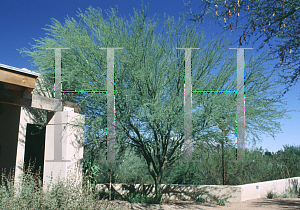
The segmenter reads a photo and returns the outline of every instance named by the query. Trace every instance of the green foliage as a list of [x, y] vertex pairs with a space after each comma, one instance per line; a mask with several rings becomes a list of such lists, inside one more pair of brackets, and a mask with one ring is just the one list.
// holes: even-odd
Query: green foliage
[[[101, 191], [97, 193], [97, 198], [101, 200], [108, 200], [109, 198], [109, 192], [107, 192], [104, 190]], [[116, 191], [112, 191], [111, 194], [111, 200], [122, 200], [122, 196], [117, 192]]]
[[222, 199], [220, 199], [219, 201], [218, 199], [217, 205], [224, 206], [226, 205], [226, 201]]
[[280, 150], [277, 152], [277, 156], [276, 156], [279, 162], [284, 162], [284, 165], [281, 167], [284, 169], [281, 169], [282, 173], [282, 176], [285, 177], [289, 176], [290, 177], [296, 177], [300, 175], [300, 151], [300, 146], [295, 146], [283, 145], [284, 149], [284, 151]]
[[200, 195], [198, 196], [197, 196], [194, 202], [205, 203], [206, 203], [206, 199], [202, 197], [204, 196]]
[[286, 190], [283, 193], [279, 194], [275, 193], [271, 190], [267, 192], [267, 196], [266, 197], [270, 199], [277, 198], [297, 198], [299, 195], [299, 189], [298, 189], [294, 187], [291, 188]]
[[179, 194], [178, 198], [179, 196], [179, 200], [184, 201], [186, 201], [186, 198], [181, 194]]
[[161, 203], [156, 201], [158, 200], [154, 197], [143, 195], [139, 193], [129, 193], [125, 199], [127, 201], [131, 203], [143, 203], [154, 204]]
[[[289, 147], [285, 147], [285, 152], [274, 153], [272, 157], [264, 155], [262, 148], [257, 149], [253, 151], [246, 148], [245, 153], [245, 160], [255, 160], [250, 162], [238, 163], [229, 162], [228, 160], [235, 160], [236, 148], [232, 145], [226, 145], [225, 162], [225, 181], [226, 185], [238, 185], [280, 179], [291, 177], [296, 177], [300, 175], [299, 172], [291, 175], [290, 171], [293, 171], [299, 167], [296, 161], [288, 167], [289, 161], [285, 162], [277, 155], [283, 156], [284, 154], [286, 160], [293, 157], [293, 153], [289, 153]], [[221, 153], [213, 149], [206, 150], [205, 146], [201, 147], [196, 147], [194, 151], [195, 155], [193, 159], [202, 161], [199, 163], [177, 163], [166, 170], [167, 177], [162, 181], [166, 184], [188, 184], [211, 185], [218, 185], [222, 183]], [[215, 167], [210, 167], [214, 165]]]
[[121, 165], [120, 163], [114, 174], [116, 183], [120, 183], [135, 184], [139, 183], [140, 184], [154, 184], [154, 182], [152, 178], [147, 169], [147, 165], [146, 162], [143, 157], [140, 156], [136, 154], [136, 152], [132, 149], [128, 148], [120, 159], [126, 160]]
[[55, 184], [50, 179], [51, 189], [49, 187], [44, 191], [41, 184], [40, 176], [32, 173], [34, 166], [29, 166], [27, 171], [23, 171], [24, 175], [22, 181], [22, 190], [18, 189], [18, 194], [10, 175], [9, 178], [3, 177], [7, 181], [6, 185], [4, 182], [0, 188], [0, 209], [85, 209], [89, 210], [98, 209], [102, 209], [117, 210], [124, 209], [124, 206], [118, 206], [112, 203], [106, 203], [105, 201], [97, 199], [95, 194], [90, 192], [86, 185], [81, 186], [73, 180], [74, 174], [70, 175], [70, 177], [66, 179], [61, 180]]
[[164, 178], [163, 183], [168, 184], [189, 184], [198, 185], [205, 184], [202, 174], [198, 173], [201, 171], [197, 168], [199, 167], [199, 163], [184, 163], [178, 162], [180, 163], [176, 163], [171, 167], [166, 169], [166, 174], [168, 175]]
[[[172, 174], [170, 169], [175, 161], [182, 158], [183, 154], [181, 150], [184, 143], [184, 103], [182, 99], [184, 92], [184, 51], [175, 47], [200, 47], [200, 50], [192, 50], [193, 70], [193, 88], [198, 89], [210, 90], [215, 89], [235, 89], [237, 82], [235, 77], [236, 73], [236, 53], [228, 54], [228, 40], [223, 40], [224, 36], [205, 45], [204, 38], [204, 33], [196, 33], [201, 24], [185, 26], [182, 15], [176, 24], [173, 19], [166, 20], [161, 33], [157, 35], [156, 28], [157, 22], [152, 23], [147, 17], [148, 9], [136, 12], [130, 23], [122, 18], [117, 18], [117, 12], [113, 8], [107, 22], [102, 18], [102, 11], [89, 7], [85, 13], [80, 12], [78, 16], [82, 22], [77, 23], [75, 19], [67, 19], [63, 25], [53, 18], [53, 25], [46, 29], [51, 37], [47, 37], [41, 40], [35, 40], [39, 43], [32, 48], [39, 48], [32, 52], [25, 50], [20, 51], [32, 57], [35, 65], [42, 74], [45, 83], [36, 90], [41, 94], [48, 91], [49, 95], [53, 97], [54, 92], [53, 87], [53, 65], [54, 51], [44, 49], [50, 47], [71, 47], [62, 53], [63, 75], [62, 85], [64, 89], [76, 90], [80, 89], [91, 90], [106, 90], [107, 52], [100, 47], [121, 47], [125, 49], [115, 51], [115, 102], [116, 154], [117, 161], [123, 158], [129, 163], [103, 163], [99, 160], [105, 160], [107, 116], [107, 104], [105, 94], [93, 93], [82, 93], [71, 96], [64, 95], [62, 99], [81, 104], [82, 114], [86, 115], [85, 130], [84, 171], [88, 178], [90, 186], [109, 181], [108, 168], [112, 169], [112, 182], [120, 181], [137, 183], [149, 181], [150, 175], [155, 185], [157, 200], [161, 199], [161, 184], [164, 177]], [[207, 143], [206, 155], [201, 154], [204, 150], [199, 150], [197, 155], [203, 156], [207, 161], [207, 165], [200, 169], [196, 165], [190, 164], [194, 168], [190, 174], [190, 168], [182, 166], [169, 181], [199, 184], [204, 183], [210, 184], [215, 183], [220, 184], [220, 157], [217, 147], [220, 141], [220, 131], [215, 129], [221, 117], [225, 117], [228, 123], [228, 129], [234, 132], [236, 127], [236, 94], [204, 93], [197, 93], [193, 99], [199, 111], [193, 113], [193, 126], [194, 140], [196, 145]], [[283, 118], [288, 111], [281, 106], [284, 102], [275, 98], [279, 92], [271, 90], [277, 88], [278, 83], [271, 81], [272, 73], [268, 73], [263, 65], [268, 59], [262, 59], [263, 53], [256, 57], [251, 57], [250, 61], [246, 63], [245, 79], [247, 98], [246, 108], [247, 116], [246, 132], [254, 136], [253, 140], [258, 139], [258, 133], [267, 132], [273, 135], [275, 131], [280, 130], [280, 124], [275, 121]], [[239, 180], [239, 182], [249, 181], [252, 176], [253, 166], [248, 165], [241, 172], [228, 170], [241, 178], [246, 176], [247, 180]], [[224, 59], [224, 63], [218, 74], [214, 75], [209, 73]], [[126, 152], [129, 147], [135, 154], [131, 156]]]
[[[281, 69], [284, 74], [279, 74], [279, 76], [285, 79], [286, 88], [281, 96], [282, 97], [289, 89], [293, 85], [298, 81], [300, 74], [299, 67], [299, 62], [295, 62], [299, 56], [299, 51], [297, 50], [299, 47], [299, 28], [292, 27], [299, 22], [299, 10], [300, 0], [283, 1], [274, 3], [274, 1], [241, 1], [237, 5], [235, 0], [228, 0], [227, 3], [217, 2], [207, 0], [203, 0], [205, 3], [205, 8], [201, 11], [204, 13], [195, 15], [192, 11], [190, 14], [194, 17], [188, 20], [194, 21], [203, 20], [203, 17], [208, 17], [210, 13], [215, 21], [220, 22], [224, 30], [229, 32], [229, 28], [231, 32], [237, 33], [237, 29], [241, 29], [237, 39], [233, 44], [238, 43], [240, 47], [245, 40], [245, 44], [249, 44], [250, 39], [254, 34], [260, 36], [254, 41], [253, 46], [262, 36], [264, 39], [256, 50], [257, 52], [264, 47], [266, 42], [267, 42], [271, 50], [269, 51], [268, 55], [272, 55], [273, 60], [277, 59], [276, 66], [273, 68]], [[247, 17], [246, 25], [237, 24], [238, 21], [245, 18]], [[276, 37], [278, 40], [275, 46], [270, 40]], [[287, 76], [286, 70], [292, 70], [292, 74]]]
[[[126, 160], [122, 163], [113, 163], [115, 164], [99, 162], [99, 159], [105, 160], [105, 150], [101, 149], [99, 153], [95, 153], [95, 150], [90, 153], [86, 150], [86, 154], [94, 154], [94, 158], [85, 156], [86, 159], [84, 160], [85, 166], [85, 173], [89, 180], [90, 186], [94, 186], [95, 190], [96, 184], [105, 183], [109, 183], [109, 174], [108, 169], [111, 168], [112, 170], [112, 183], [116, 183], [137, 184], [137, 183], [144, 184], [154, 184], [153, 180], [147, 169], [147, 166], [145, 162], [142, 158], [135, 154], [133, 150], [129, 148], [127, 148], [122, 156], [117, 156], [117, 159]], [[116, 154], [119, 154], [119, 150], [116, 150]]]
[[299, 188], [291, 187], [293, 188], [288, 189], [279, 196], [279, 197], [286, 198], [295, 198], [299, 197]]
[[268, 191], [267, 194], [267, 198], [272, 199], [275, 197], [275, 193], [274, 195], [273, 191]]

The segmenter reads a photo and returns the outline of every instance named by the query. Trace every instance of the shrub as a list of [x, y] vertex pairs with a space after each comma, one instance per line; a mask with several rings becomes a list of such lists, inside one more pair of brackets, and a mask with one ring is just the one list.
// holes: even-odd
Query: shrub
[[204, 199], [202, 195], [198, 195], [200, 196], [197, 196], [194, 202], [205, 203], [206, 201], [205, 197]]
[[125, 199], [127, 201], [131, 203], [142, 203], [142, 201], [141, 194], [135, 193], [129, 193]]
[[178, 197], [179, 197], [179, 200], [183, 201], [187, 201], [185, 200], [187, 199], [180, 194]]
[[272, 199], [273, 199], [274, 196], [275, 198], [275, 193], [271, 192], [273, 191], [268, 191], [267, 194], [267, 198]]
[[[95, 198], [95, 194], [91, 193], [89, 188], [83, 184], [81, 186], [69, 179], [65, 180], [61, 180], [54, 184], [50, 180], [50, 186], [51, 184], [53, 189], [49, 190], [49, 185], [45, 192], [42, 186], [41, 188], [41, 181], [39, 176], [36, 176], [30, 173], [34, 167], [30, 166], [27, 171], [23, 171], [22, 190], [18, 189], [19, 193], [17, 194], [14, 187], [14, 181], [11, 180], [11, 178], [7, 179], [3, 177], [0, 178], [7, 180], [6, 184], [2, 182], [2, 186], [0, 186], [0, 209], [87, 209], [124, 209], [124, 207], [116, 207], [114, 203], [109, 203], [104, 201], [96, 200]], [[82, 190], [80, 193], [80, 187]]]
[[282, 193], [280, 197], [283, 198], [289, 198], [291, 196], [289, 192], [287, 191], [286, 191]]
[[[98, 195], [98, 199], [103, 200], [108, 200], [109, 198], [109, 192], [107, 192], [104, 190], [100, 191], [99, 191], [97, 195]], [[122, 196], [117, 192], [116, 191], [112, 191], [111, 194], [111, 200], [122, 200]]]
[[226, 201], [222, 199], [220, 200], [218, 200], [217, 205], [224, 206], [226, 205]]
[[276, 197], [285, 198], [294, 198], [298, 197], [299, 191], [296, 189], [288, 189], [280, 195]]
[[129, 193], [126, 197], [125, 200], [131, 203], [145, 203], [152, 204], [161, 203], [156, 201], [155, 197], [148, 197], [139, 193], [135, 193], [137, 192], [133, 193]]

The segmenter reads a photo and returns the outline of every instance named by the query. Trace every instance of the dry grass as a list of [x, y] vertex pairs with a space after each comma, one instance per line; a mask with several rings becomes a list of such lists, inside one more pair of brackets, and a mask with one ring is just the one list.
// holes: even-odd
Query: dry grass
[[[85, 184], [82, 186], [71, 179], [57, 181], [54, 185], [51, 178], [51, 189], [43, 190], [42, 183], [39, 174], [32, 174], [32, 167], [30, 165], [24, 174], [21, 191], [19, 187], [16, 192], [15, 185], [10, 173], [8, 177], [1, 175], [2, 185], [0, 188], [0, 209], [42, 209], [40, 210], [49, 209], [111, 209], [115, 210], [122, 209], [131, 209], [131, 204], [124, 201], [115, 201], [99, 200], [96, 194], [89, 190]], [[86, 178], [84, 177], [84, 183], [86, 183]]]

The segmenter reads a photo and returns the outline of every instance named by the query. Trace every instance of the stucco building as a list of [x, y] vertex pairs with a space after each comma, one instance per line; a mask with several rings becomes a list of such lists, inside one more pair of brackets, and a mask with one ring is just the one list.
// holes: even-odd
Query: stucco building
[[[34, 93], [37, 81], [39, 81], [39, 74], [26, 69], [22, 69], [0, 64], [0, 83], [4, 84], [10, 96], [0, 93], [0, 101], [4, 110], [0, 117], [0, 172], [5, 172], [6, 177], [10, 172], [14, 178], [14, 184], [16, 188], [22, 179], [23, 172], [28, 165], [30, 160], [35, 162], [35, 170], [41, 168], [41, 177], [45, 190], [50, 181], [51, 173], [54, 181], [59, 178], [65, 178], [70, 176], [80, 182], [82, 181], [83, 140], [85, 116], [80, 114], [80, 105], [69, 102], [62, 102], [57, 99], [44, 96]], [[45, 125], [42, 129], [38, 129], [36, 122], [45, 121]], [[37, 119], [42, 117], [41, 113], [44, 113], [44, 119]]]

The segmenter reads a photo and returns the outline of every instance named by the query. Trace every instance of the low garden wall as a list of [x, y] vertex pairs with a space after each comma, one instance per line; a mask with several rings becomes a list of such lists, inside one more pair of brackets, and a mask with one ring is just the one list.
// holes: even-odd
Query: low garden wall
[[[211, 185], [178, 185], [174, 184], [172, 185], [168, 185], [162, 184], [162, 199], [175, 200], [183, 200], [181, 199], [190, 200], [194, 200], [197, 196], [201, 195], [208, 201], [218, 201], [219, 199], [223, 199], [232, 202], [239, 202], [240, 200], [241, 192], [240, 188], [235, 186]], [[112, 184], [112, 192], [114, 191], [121, 195], [124, 198], [128, 193], [133, 192], [137, 192], [149, 196], [154, 196], [155, 189], [154, 185], [146, 184]], [[97, 187], [98, 190], [101, 191], [109, 192], [109, 184], [98, 184]]]
[[[175, 184], [169, 185], [162, 184], [162, 200], [183, 200], [181, 199], [189, 200], [194, 200], [197, 196], [201, 195], [208, 201], [217, 201], [220, 199], [230, 202], [240, 202], [253, 199], [266, 197], [268, 191], [271, 190], [277, 193], [281, 193], [288, 189], [299, 189], [300, 183], [300, 177], [292, 177], [294, 178], [283, 179], [249, 184], [241, 185], [179, 185]], [[154, 185], [146, 184], [112, 184], [112, 192], [116, 192], [124, 198], [128, 193], [140, 193], [149, 196], [154, 196], [155, 189]], [[97, 191], [102, 191], [109, 192], [109, 184], [97, 184]]]
[[242, 188], [241, 189], [241, 201], [244, 201], [259, 198], [266, 197], [266, 195], [270, 190], [279, 194], [283, 193], [284, 192], [289, 189], [298, 189], [299, 191], [300, 183], [300, 177], [291, 177], [293, 178], [282, 179], [270, 181], [261, 182], [249, 184], [241, 185], [237, 185]]

